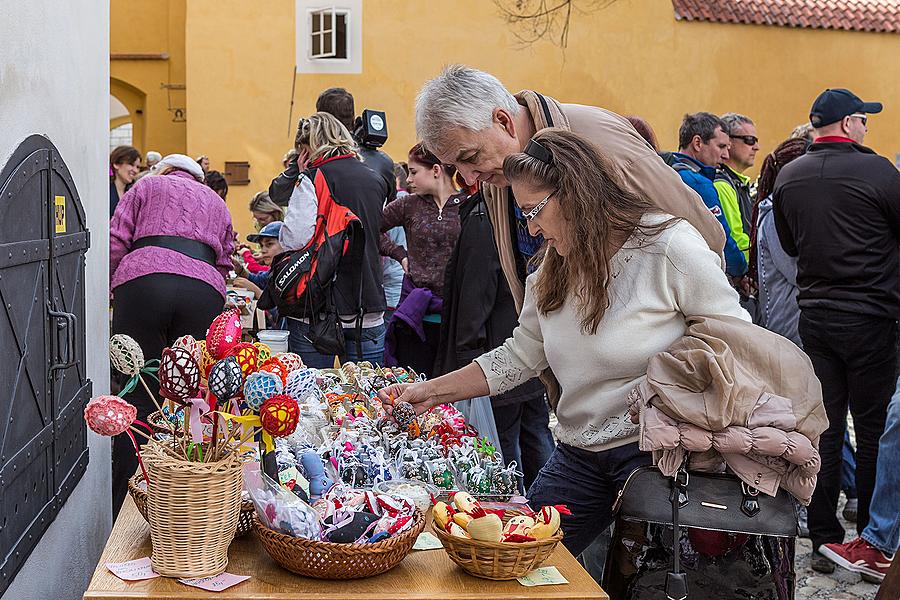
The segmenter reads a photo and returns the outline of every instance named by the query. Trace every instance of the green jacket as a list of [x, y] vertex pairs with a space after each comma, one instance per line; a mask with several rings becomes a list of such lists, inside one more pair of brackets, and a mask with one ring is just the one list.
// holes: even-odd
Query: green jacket
[[[746, 259], [749, 260], [749, 231], [745, 231], [743, 223], [737, 191], [728, 179], [717, 177], [714, 183], [727, 222], [731, 230], [731, 234], [738, 247], [744, 254]], [[750, 178], [740, 173], [732, 171], [744, 184], [749, 184]]]

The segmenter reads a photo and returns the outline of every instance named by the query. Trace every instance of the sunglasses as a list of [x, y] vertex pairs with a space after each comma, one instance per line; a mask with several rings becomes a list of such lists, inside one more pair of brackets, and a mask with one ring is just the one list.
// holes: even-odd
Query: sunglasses
[[740, 139], [745, 145], [752, 146], [757, 144], [759, 140], [758, 136], [746, 135], [730, 135], [729, 137], [732, 139]]
[[860, 119], [861, 123], [865, 126], [867, 125], [867, 115], [862, 113], [855, 113], [848, 116], [852, 118], [856, 118]]
[[528, 221], [530, 221], [534, 219], [549, 201], [556, 192], [555, 190], [549, 194], [536, 205], [527, 213], [523, 213], [523, 217]]

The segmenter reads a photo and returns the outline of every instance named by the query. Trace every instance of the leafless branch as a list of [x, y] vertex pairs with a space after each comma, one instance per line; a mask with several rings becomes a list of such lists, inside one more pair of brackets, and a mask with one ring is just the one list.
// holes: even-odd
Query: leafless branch
[[546, 38], [564, 49], [567, 45], [573, 13], [584, 14], [605, 8], [617, 0], [494, 0], [502, 16], [512, 27], [513, 34], [521, 44], [527, 46]]

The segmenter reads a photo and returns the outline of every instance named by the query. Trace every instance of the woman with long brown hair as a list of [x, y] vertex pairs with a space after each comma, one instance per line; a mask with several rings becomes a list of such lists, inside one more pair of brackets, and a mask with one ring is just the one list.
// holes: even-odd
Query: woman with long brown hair
[[638, 430], [627, 415], [626, 394], [645, 378], [650, 358], [683, 336], [688, 318], [699, 316], [730, 316], [749, 321], [720, 266], [720, 260], [688, 222], [655, 211], [649, 200], [627, 190], [616, 167], [591, 142], [572, 132], [547, 128], [537, 134], [522, 153], [511, 155], [504, 161], [504, 172], [532, 235], [541, 234], [546, 241], [537, 270], [527, 278], [524, 306], [510, 340], [461, 369], [424, 383], [390, 386], [379, 395], [388, 405], [407, 400], [420, 411], [458, 399], [500, 394], [551, 368], [561, 384], [562, 394], [555, 410], [559, 421], [555, 431], [559, 444], [527, 494], [532, 507], [565, 503], [574, 514], [563, 518], [564, 543], [574, 555], [581, 553], [612, 520], [612, 503], [628, 475], [637, 467], [651, 462], [651, 455], [640, 452], [636, 443]]

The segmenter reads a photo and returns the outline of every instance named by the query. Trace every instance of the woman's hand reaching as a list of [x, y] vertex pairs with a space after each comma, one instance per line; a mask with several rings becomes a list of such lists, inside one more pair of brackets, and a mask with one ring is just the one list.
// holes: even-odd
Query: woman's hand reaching
[[377, 393], [388, 414], [391, 414], [395, 405], [400, 402], [407, 402], [413, 406], [417, 414], [421, 414], [440, 404], [436, 395], [432, 391], [429, 381], [410, 384], [395, 384], [383, 389]]

